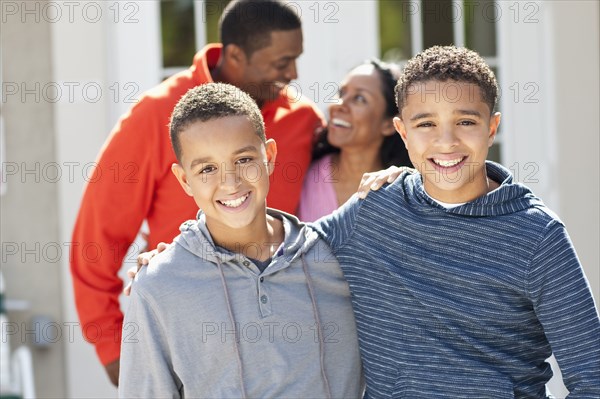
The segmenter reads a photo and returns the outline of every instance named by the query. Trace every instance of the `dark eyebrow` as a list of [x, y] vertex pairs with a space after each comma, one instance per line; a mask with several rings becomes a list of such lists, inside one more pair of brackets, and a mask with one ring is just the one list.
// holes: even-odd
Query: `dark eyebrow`
[[[243, 147], [235, 151], [234, 151], [233, 155], [237, 155], [246, 152], [258, 152], [258, 150], [255, 146], [251, 145], [250, 145]], [[205, 157], [201, 158], [198, 158], [192, 161], [190, 165], [190, 169], [197, 165], [207, 163], [211, 161], [211, 157]]]
[[210, 157], [206, 157], [204, 158], [198, 158], [192, 161], [190, 165], [190, 168], [192, 168], [198, 164], [202, 164], [207, 163], [210, 161]]
[[419, 119], [428, 118], [433, 117], [435, 115], [432, 113], [420, 113], [418, 114], [417, 114], [411, 118], [410, 117], [410, 121], [415, 121]]
[[[476, 117], [481, 118], [481, 113], [475, 110], [457, 110], [452, 112], [455, 114], [462, 115], [468, 115]], [[434, 117], [434, 113], [420, 113], [410, 118], [410, 121], [415, 121], [419, 119]]]
[[233, 152], [235, 153], [232, 154], [236, 155], [246, 152], [258, 152], [258, 150], [255, 146], [251, 145], [249, 145], [244, 147], [243, 147]]
[[274, 63], [275, 63], [289, 62], [295, 59], [295, 57], [289, 56], [285, 56], [275, 60]]
[[[356, 92], [363, 93], [367, 93], [372, 96], [376, 95], [374, 94], [376, 93], [368, 88], [360, 87], [359, 87], [355, 89]], [[346, 92], [347, 90], [346, 86], [342, 86], [337, 90], [340, 92]]]
[[467, 115], [473, 116], [481, 118], [481, 113], [475, 110], [457, 110], [453, 112], [454, 114]]
[[357, 91], [360, 92], [364, 92], [370, 94], [372, 96], [374, 96], [374, 92], [369, 89], [365, 88], [358, 88]]

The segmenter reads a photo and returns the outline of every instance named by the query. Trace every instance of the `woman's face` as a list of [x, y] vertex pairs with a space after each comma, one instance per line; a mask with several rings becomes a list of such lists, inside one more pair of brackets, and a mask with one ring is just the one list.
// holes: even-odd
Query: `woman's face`
[[364, 149], [371, 147], [379, 149], [385, 137], [395, 133], [391, 118], [384, 117], [386, 105], [382, 90], [382, 84], [378, 72], [372, 64], [364, 64], [352, 70], [341, 83], [337, 102], [329, 107], [328, 141], [331, 145], [343, 149], [353, 148]]

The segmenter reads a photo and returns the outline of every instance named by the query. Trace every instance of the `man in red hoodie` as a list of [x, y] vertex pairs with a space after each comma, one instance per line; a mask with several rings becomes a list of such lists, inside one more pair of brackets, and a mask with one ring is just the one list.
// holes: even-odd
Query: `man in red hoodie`
[[292, 213], [296, 210], [304, 176], [309, 164], [314, 130], [324, 125], [323, 117], [314, 104], [286, 86], [290, 81], [297, 78], [296, 61], [303, 51], [301, 23], [293, 8], [278, 0], [233, 0], [225, 10], [220, 22], [221, 44], [210, 44], [197, 53], [190, 68], [169, 78], [144, 94], [138, 103], [120, 119], [99, 154], [96, 168], [86, 187], [74, 229], [71, 262], [76, 304], [84, 334], [93, 345], [113, 384], [118, 382], [121, 333], [123, 317], [118, 300], [123, 281], [117, 275], [127, 251], [136, 236], [143, 221], [147, 221], [149, 227], [148, 246], [153, 249], [161, 241], [170, 242], [178, 233], [179, 225], [185, 220], [195, 218], [197, 207], [193, 200], [182, 192], [171, 171], [171, 165], [177, 161], [169, 140], [169, 119], [175, 104], [190, 89], [206, 82], [223, 82], [232, 84], [249, 93], [259, 106], [265, 122], [267, 138], [274, 138], [278, 144], [279, 155], [267, 201], [269, 206]]

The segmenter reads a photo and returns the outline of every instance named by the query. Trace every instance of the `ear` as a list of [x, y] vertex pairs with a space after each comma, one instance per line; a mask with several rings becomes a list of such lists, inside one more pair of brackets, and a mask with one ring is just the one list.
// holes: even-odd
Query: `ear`
[[186, 173], [184, 169], [181, 165], [177, 163], [173, 163], [171, 169], [172, 173], [174, 174], [181, 186], [187, 194], [189, 196], [193, 196], [193, 193], [189, 184], [188, 185], [187, 177]]
[[239, 68], [247, 64], [247, 59], [246, 54], [240, 46], [233, 44], [228, 44], [223, 50], [222, 57], [226, 64], [230, 65], [233, 67]]
[[384, 137], [390, 136], [396, 133], [394, 123], [392, 118], [386, 118], [382, 123], [382, 133]]
[[270, 139], [265, 142], [265, 146], [267, 159], [267, 163], [266, 165], [269, 176], [273, 173], [276, 163], [275, 164], [277, 153], [277, 146], [275, 140], [271, 139]]
[[406, 147], [408, 148], [407, 143], [407, 134], [404, 122], [402, 120], [400, 117], [394, 117], [393, 120], [393, 124], [396, 130], [401, 137]]
[[501, 116], [500, 112], [496, 112], [491, 116], [490, 121], [489, 134], [488, 143], [488, 147], [491, 147], [493, 143], [497, 133], [497, 130], [499, 126], [501, 118]]

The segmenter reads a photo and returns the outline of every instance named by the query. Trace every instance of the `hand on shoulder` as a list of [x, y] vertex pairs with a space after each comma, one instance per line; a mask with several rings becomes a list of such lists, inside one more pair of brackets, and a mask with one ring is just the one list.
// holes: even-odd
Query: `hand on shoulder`
[[123, 291], [126, 296], [130, 296], [133, 282], [133, 280], [141, 268], [148, 265], [153, 257], [167, 249], [171, 245], [163, 242], [160, 242], [154, 250], [147, 252], [140, 253], [137, 258], [137, 265], [130, 268], [127, 272], [127, 276], [131, 279]]
[[360, 199], [365, 199], [369, 192], [370, 191], [376, 191], [385, 184], [394, 182], [401, 175], [405, 172], [414, 173], [415, 169], [404, 167], [390, 166], [389, 168], [375, 172], [365, 173], [362, 178], [361, 182], [357, 191], [357, 194]]

